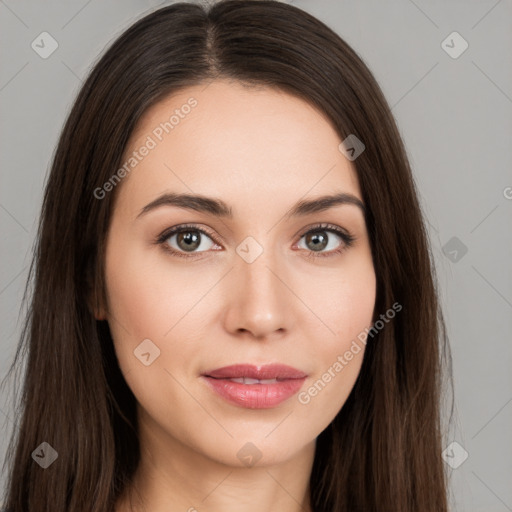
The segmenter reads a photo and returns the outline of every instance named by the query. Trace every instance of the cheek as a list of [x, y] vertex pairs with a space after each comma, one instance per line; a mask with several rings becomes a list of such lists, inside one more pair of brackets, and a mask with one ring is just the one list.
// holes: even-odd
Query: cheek
[[[196, 425], [204, 421], [204, 411], [200, 408], [194, 409], [194, 402], [180, 384], [186, 382], [191, 362], [197, 357], [198, 344], [190, 342], [191, 325], [196, 326], [194, 306], [215, 282], [216, 277], [209, 274], [202, 277], [196, 273], [185, 272], [183, 265], [171, 262], [155, 248], [151, 251], [136, 247], [133, 242], [124, 246], [120, 243], [112, 244], [112, 251], [107, 253], [106, 267], [109, 308], [109, 323], [119, 364], [127, 384], [135, 396], [140, 407], [144, 409], [149, 417], [157, 419], [158, 423], [171, 429], [176, 437], [185, 438], [189, 435], [189, 427], [183, 427], [180, 418], [196, 418]], [[149, 339], [154, 345], [146, 343], [144, 352], [149, 351], [151, 363], [147, 366], [136, 357], [142, 342]], [[153, 358], [155, 352], [158, 356]]]
[[126, 250], [122, 250], [123, 244], [117, 244], [107, 256], [107, 284], [109, 311], [114, 320], [123, 323], [133, 339], [156, 338], [162, 338], [198, 299], [198, 295], [202, 288], [198, 280], [190, 279], [190, 273], [183, 272], [181, 267], [168, 262], [158, 247], [152, 248], [150, 252], [142, 247], [138, 248], [134, 243], [125, 245]]
[[323, 322], [326, 328], [321, 330], [325, 336], [325, 352], [330, 353], [334, 350], [339, 350], [350, 344], [351, 340], [367, 327], [371, 325], [375, 305], [376, 293], [376, 279], [375, 272], [371, 258], [355, 254], [339, 272], [318, 276], [316, 280], [318, 284], [316, 294], [309, 293], [312, 307]]
[[186, 362], [193, 359], [194, 345], [181, 344], [179, 350], [174, 350], [175, 343], [185, 337], [191, 338], [190, 322], [197, 326], [199, 320], [197, 316], [201, 309], [196, 307], [202, 298], [215, 283], [218, 277], [207, 272], [203, 274], [186, 272], [180, 263], [172, 263], [157, 246], [150, 251], [131, 242], [124, 244], [117, 239], [107, 254], [106, 265], [109, 324], [118, 360], [125, 376], [133, 369], [144, 372], [139, 360], [134, 356], [134, 352], [144, 340], [149, 339], [155, 347], [148, 345], [159, 355], [149, 368], [161, 367], [171, 369], [187, 367]]
[[[150, 332], [156, 330], [155, 319], [155, 308], [159, 305], [158, 288], [156, 288], [155, 270], [147, 266], [144, 260], [137, 255], [136, 251], [131, 251], [123, 254], [123, 258], [116, 258], [115, 252], [107, 260], [107, 286], [110, 318], [114, 324], [118, 323], [126, 329], [121, 332], [124, 337], [128, 334], [134, 340], [150, 337]], [[153, 328], [149, 329], [152, 324]]]
[[298, 396], [299, 402], [305, 406], [311, 414], [323, 418], [328, 422], [338, 413], [348, 397], [359, 375], [366, 347], [366, 334], [372, 323], [376, 294], [376, 277], [371, 260], [367, 259], [351, 266], [350, 272], [340, 273], [338, 278], [323, 283], [323, 293], [310, 298], [315, 309], [325, 326], [318, 329], [325, 334], [315, 337], [315, 345], [308, 348], [310, 360], [315, 360], [315, 372], [306, 384], [303, 392]]

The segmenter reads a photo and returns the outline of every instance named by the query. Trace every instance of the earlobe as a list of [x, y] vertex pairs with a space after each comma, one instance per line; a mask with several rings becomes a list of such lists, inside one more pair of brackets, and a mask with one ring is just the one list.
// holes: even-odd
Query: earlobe
[[95, 293], [90, 293], [88, 299], [88, 307], [89, 311], [93, 314], [94, 318], [99, 321], [107, 319], [107, 314], [106, 309], [102, 306]]
[[94, 315], [95, 319], [100, 321], [102, 320], [106, 320], [106, 315], [103, 309], [101, 308], [95, 308], [94, 313]]
[[92, 265], [88, 265], [86, 270], [87, 274], [86, 284], [87, 288], [87, 307], [96, 320], [107, 320], [107, 311], [103, 304], [104, 299], [101, 298], [102, 294], [102, 284], [95, 281], [93, 267]]
[[93, 313], [96, 320], [106, 320], [107, 318], [107, 312], [106, 310], [97, 298], [95, 298], [95, 304], [93, 309]]

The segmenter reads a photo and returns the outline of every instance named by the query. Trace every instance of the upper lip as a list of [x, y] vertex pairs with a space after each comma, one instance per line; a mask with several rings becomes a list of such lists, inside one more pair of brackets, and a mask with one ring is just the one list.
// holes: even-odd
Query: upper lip
[[281, 364], [256, 365], [246, 364], [237, 364], [216, 369], [203, 374], [203, 375], [215, 378], [237, 378], [244, 377], [261, 380], [270, 379], [279, 379], [283, 380], [292, 379], [300, 379], [308, 376], [307, 374], [295, 368]]

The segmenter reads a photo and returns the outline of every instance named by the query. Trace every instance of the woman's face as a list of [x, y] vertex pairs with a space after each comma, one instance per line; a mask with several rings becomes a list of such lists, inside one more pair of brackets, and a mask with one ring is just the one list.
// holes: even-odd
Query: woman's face
[[[360, 370], [365, 347], [356, 337], [371, 325], [376, 293], [376, 280], [363, 212], [355, 203], [336, 203], [327, 208], [297, 208], [304, 202], [343, 193], [363, 201], [354, 167], [338, 149], [341, 141], [332, 127], [318, 111], [298, 98], [267, 88], [251, 89], [234, 82], [217, 80], [208, 85], [193, 86], [167, 98], [147, 111], [129, 141], [122, 165], [127, 164], [103, 191], [118, 194], [108, 235], [106, 256], [107, 306], [104, 315], [108, 320], [121, 370], [137, 400], [141, 433], [163, 446], [173, 444], [229, 466], [265, 465], [284, 461], [311, 446], [344, 405]], [[214, 370], [234, 365], [253, 365], [254, 373], [242, 368], [241, 375], [227, 369], [223, 379], [210, 377]], [[298, 371], [293, 380], [279, 367], [262, 374], [260, 367], [272, 364], [286, 365]], [[248, 375], [276, 383], [234, 382], [227, 378]], [[182, 194], [210, 200], [177, 199]], [[171, 229], [188, 225], [182, 233], [170, 233]], [[355, 238], [350, 247], [345, 234]]]

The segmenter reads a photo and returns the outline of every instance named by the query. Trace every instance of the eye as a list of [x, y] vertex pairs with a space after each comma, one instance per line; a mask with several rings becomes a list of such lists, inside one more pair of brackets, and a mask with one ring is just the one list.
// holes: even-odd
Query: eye
[[197, 227], [192, 225], [181, 225], [166, 231], [158, 237], [157, 242], [174, 255], [185, 257], [193, 256], [194, 254], [208, 251], [216, 244], [212, 239], [211, 235], [203, 229]]
[[[313, 257], [330, 257], [341, 253], [353, 245], [356, 237], [335, 225], [327, 224], [322, 224], [316, 226], [309, 230], [301, 236], [301, 241], [304, 237], [306, 247], [300, 247], [309, 251], [308, 258]], [[341, 246], [339, 242], [340, 238], [342, 241]]]
[[[214, 236], [205, 230], [194, 225], [180, 225], [166, 230], [156, 239], [156, 243], [163, 246], [165, 250], [178, 257], [192, 258], [201, 253], [210, 251], [214, 245], [221, 246], [215, 240]], [[306, 247], [299, 247], [307, 252], [306, 258], [325, 257], [334, 256], [343, 252], [353, 245], [356, 237], [336, 225], [326, 224], [318, 224], [301, 235], [300, 240], [305, 239]]]

